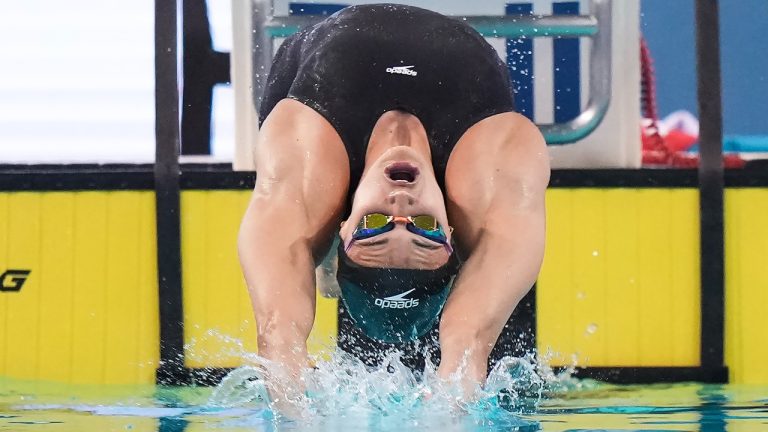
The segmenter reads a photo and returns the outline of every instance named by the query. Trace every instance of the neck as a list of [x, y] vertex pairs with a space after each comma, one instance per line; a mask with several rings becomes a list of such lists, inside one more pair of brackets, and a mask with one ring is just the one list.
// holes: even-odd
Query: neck
[[425, 130], [419, 119], [413, 115], [402, 111], [388, 111], [381, 116], [373, 128], [366, 152], [365, 164], [366, 168], [375, 161], [385, 152], [393, 147], [400, 146], [405, 146], [410, 147], [417, 152], [427, 160], [431, 160], [431, 151]]

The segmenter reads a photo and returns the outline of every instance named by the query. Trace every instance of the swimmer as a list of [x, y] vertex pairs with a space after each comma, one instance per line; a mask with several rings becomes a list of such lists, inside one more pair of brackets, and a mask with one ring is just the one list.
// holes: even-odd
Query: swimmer
[[255, 147], [257, 182], [241, 226], [238, 244], [240, 259], [257, 322], [259, 355], [281, 364], [289, 379], [300, 389], [300, 373], [310, 366], [306, 343], [314, 322], [317, 276], [328, 286], [329, 265], [318, 267], [327, 254], [337, 261], [335, 278], [343, 305], [360, 331], [370, 339], [387, 343], [407, 342], [419, 338], [438, 325], [441, 360], [437, 374], [445, 380], [461, 370], [460, 384], [468, 395], [486, 379], [488, 357], [508, 318], [537, 278], [543, 258], [545, 230], [545, 190], [549, 180], [549, 161], [544, 139], [535, 125], [515, 111], [508, 69], [485, 39], [465, 23], [424, 9], [398, 5], [351, 6], [288, 38], [276, 53], [259, 112], [260, 130]]

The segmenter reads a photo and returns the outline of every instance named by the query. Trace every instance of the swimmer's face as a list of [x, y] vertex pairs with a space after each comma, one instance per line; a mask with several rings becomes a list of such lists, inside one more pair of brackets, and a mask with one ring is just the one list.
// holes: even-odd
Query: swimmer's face
[[449, 255], [445, 246], [408, 231], [404, 223], [397, 223], [393, 230], [373, 237], [352, 242], [352, 234], [364, 215], [378, 213], [394, 216], [407, 216], [430, 215], [435, 217], [444, 230], [449, 241], [451, 236], [442, 192], [437, 183], [430, 161], [409, 146], [393, 146], [367, 165], [354, 197], [350, 217], [343, 223], [340, 233], [345, 245], [350, 245], [347, 254], [352, 261], [364, 267], [426, 269], [436, 269], [448, 261]]

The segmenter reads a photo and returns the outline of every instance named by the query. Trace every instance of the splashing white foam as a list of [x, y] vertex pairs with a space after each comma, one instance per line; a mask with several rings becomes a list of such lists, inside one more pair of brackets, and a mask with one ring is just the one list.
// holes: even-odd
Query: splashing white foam
[[[536, 430], [538, 423], [524, 418], [524, 414], [534, 412], [544, 393], [552, 389], [562, 389], [568, 381], [531, 355], [522, 358], [506, 357], [497, 362], [482, 388], [478, 388], [471, 400], [465, 400], [457, 378], [445, 380], [438, 377], [436, 366], [427, 360], [424, 370], [415, 372], [404, 365], [399, 352], [391, 352], [378, 367], [369, 367], [352, 355], [337, 350], [328, 361], [317, 359], [315, 368], [307, 371], [302, 378], [307, 392], [289, 401], [296, 407], [289, 417], [291, 422], [299, 422], [307, 427], [313, 424], [344, 421], [348, 424], [376, 423], [375, 430], [397, 430], [396, 425], [428, 424], [432, 428], [454, 429], [461, 426], [497, 426], [506, 430]], [[226, 408], [249, 408], [271, 413], [273, 420], [277, 422], [289, 421], [269, 398], [269, 392], [280, 365], [250, 353], [247, 357], [248, 365], [232, 371], [214, 391], [209, 401], [210, 406]]]

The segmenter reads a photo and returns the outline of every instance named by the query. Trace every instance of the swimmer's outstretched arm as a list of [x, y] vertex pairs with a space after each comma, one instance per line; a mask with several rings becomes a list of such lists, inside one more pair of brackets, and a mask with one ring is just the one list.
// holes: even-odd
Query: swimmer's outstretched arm
[[447, 166], [446, 181], [449, 218], [456, 228], [454, 235], [462, 251], [469, 256], [464, 264], [446, 304], [440, 324], [441, 363], [438, 374], [445, 379], [462, 367], [467, 367], [461, 381], [468, 396], [474, 384], [482, 384], [486, 377], [488, 356], [510, 315], [537, 278], [543, 257], [545, 237], [545, 193], [550, 173], [548, 152], [543, 138], [536, 126], [518, 113], [505, 113], [488, 118], [471, 127], [457, 144]]
[[259, 355], [279, 363], [290, 374], [289, 381], [297, 380], [301, 371], [308, 366], [306, 342], [313, 325], [315, 310], [315, 265], [322, 259], [341, 218], [349, 181], [349, 165], [345, 149], [338, 135], [328, 122], [313, 110], [294, 100], [283, 100], [272, 111], [259, 132], [256, 159], [257, 179], [254, 191], [241, 225], [238, 241], [239, 257], [250, 295], [257, 324]]

